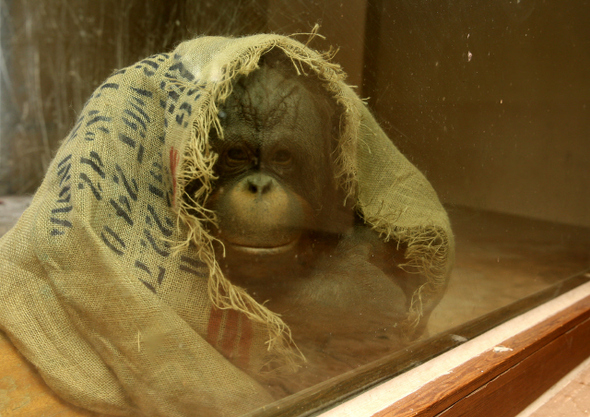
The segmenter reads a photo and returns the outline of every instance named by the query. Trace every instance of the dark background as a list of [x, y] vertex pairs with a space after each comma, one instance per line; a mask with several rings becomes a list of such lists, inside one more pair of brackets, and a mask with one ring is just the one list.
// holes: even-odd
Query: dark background
[[190, 1], [186, 0], [3, 0], [0, 4], [2, 36], [0, 138], [0, 194], [34, 193], [61, 139], [66, 136], [88, 96], [113, 71], [154, 53], [172, 50], [180, 41], [201, 35], [243, 35], [267, 31], [284, 34], [310, 32], [315, 23], [321, 23], [320, 33], [328, 39], [315, 38], [311, 46], [326, 51], [331, 45], [341, 48], [335, 59], [348, 71], [350, 84], [356, 86], [396, 145], [426, 174], [445, 203], [514, 214], [590, 227], [590, 9], [588, 0], [499, 0], [494, 2], [473, 0], [343, 0], [339, 1], [245, 0]]

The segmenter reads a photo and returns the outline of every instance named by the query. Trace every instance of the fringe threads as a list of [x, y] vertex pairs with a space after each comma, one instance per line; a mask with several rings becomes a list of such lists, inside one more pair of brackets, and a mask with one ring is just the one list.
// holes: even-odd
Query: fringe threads
[[[208, 142], [209, 131], [213, 127], [222, 135], [218, 114], [218, 103], [223, 103], [232, 92], [233, 82], [236, 77], [248, 74], [257, 69], [260, 57], [274, 48], [280, 48], [292, 62], [298, 73], [307, 75], [306, 70], [311, 70], [325, 86], [340, 107], [344, 109], [340, 124], [340, 136], [335, 158], [335, 176], [339, 184], [346, 193], [346, 199], [355, 197], [357, 188], [356, 154], [361, 115], [354, 102], [358, 99], [351, 89], [342, 88], [346, 76], [339, 65], [330, 61], [335, 52], [319, 53], [292, 39], [278, 36], [271, 37], [257, 45], [248, 48], [220, 69], [222, 76], [217, 82], [204, 85], [203, 96], [196, 111], [199, 116], [194, 121], [190, 141], [185, 148], [178, 178], [178, 191], [177, 195], [178, 221], [188, 225], [186, 240], [178, 243], [177, 249], [185, 248], [194, 243], [202, 260], [209, 267], [208, 295], [213, 304], [220, 309], [234, 309], [244, 314], [250, 319], [266, 326], [268, 330], [267, 350], [271, 358], [266, 367], [273, 372], [282, 370], [295, 371], [305, 359], [293, 341], [290, 329], [280, 316], [254, 300], [244, 289], [234, 285], [224, 276], [215, 257], [213, 246], [214, 238], [203, 225], [208, 222], [216, 223], [216, 214], [205, 208], [205, 203], [213, 188], [214, 174], [213, 167], [217, 159]], [[432, 229], [425, 235], [419, 231], [409, 234], [407, 230], [397, 229], [382, 218], [366, 219], [386, 239], [393, 238], [408, 245], [406, 255], [408, 262], [402, 267], [424, 275], [429, 279], [413, 295], [408, 316], [405, 325], [410, 329], [416, 328], [422, 315], [424, 298], [439, 291], [444, 282], [449, 268], [447, 258], [448, 239], [443, 231], [438, 231], [438, 236], [432, 237]], [[184, 190], [187, 184], [197, 178], [202, 185], [192, 196], [187, 196]], [[318, 35], [315, 27], [307, 43]]]

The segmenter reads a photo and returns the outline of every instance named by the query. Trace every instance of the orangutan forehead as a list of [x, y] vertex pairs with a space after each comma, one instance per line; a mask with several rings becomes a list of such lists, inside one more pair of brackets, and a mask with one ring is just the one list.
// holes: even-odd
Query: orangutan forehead
[[234, 92], [226, 104], [226, 107], [244, 121], [258, 129], [269, 129], [280, 123], [289, 123], [298, 113], [303, 106], [314, 106], [313, 96], [299, 81], [297, 77], [279, 69], [262, 66], [260, 69], [241, 79], [234, 87]]

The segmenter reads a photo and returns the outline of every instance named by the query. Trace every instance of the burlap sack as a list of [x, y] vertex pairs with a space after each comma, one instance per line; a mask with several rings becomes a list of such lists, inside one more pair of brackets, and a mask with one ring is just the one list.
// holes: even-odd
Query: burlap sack
[[[65, 399], [85, 408], [115, 415], [191, 416], [238, 415], [273, 400], [260, 383], [268, 374], [297, 362], [297, 351], [291, 342], [287, 324], [223, 277], [212, 251], [212, 239], [203, 224], [214, 216], [202, 207], [215, 182], [212, 169], [216, 157], [209, 148], [208, 133], [219, 126], [217, 107], [231, 92], [233, 78], [256, 70], [260, 55], [274, 48], [281, 48], [303, 75], [317, 76], [345, 110], [342, 122], [336, 174], [361, 215], [385, 240], [394, 239], [407, 246], [408, 263], [405, 267], [425, 278], [425, 283], [414, 292], [406, 323], [409, 329], [419, 325], [422, 312], [438, 301], [447, 280], [453, 257], [453, 240], [446, 214], [427, 180], [395, 149], [362, 102], [344, 82], [344, 75], [336, 64], [291, 38], [274, 35], [258, 35], [239, 39], [204, 37], [183, 43], [171, 54], [158, 54], [113, 74], [90, 98], [70, 135], [65, 139], [31, 205], [16, 226], [0, 242], [0, 327], [40, 372], [47, 383]], [[199, 176], [203, 187], [192, 202], [182, 197], [185, 183]]]

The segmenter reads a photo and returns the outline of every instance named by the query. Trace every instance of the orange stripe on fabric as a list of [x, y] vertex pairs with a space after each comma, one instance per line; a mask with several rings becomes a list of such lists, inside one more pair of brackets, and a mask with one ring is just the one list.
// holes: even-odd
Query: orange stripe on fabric
[[173, 147], [171, 147], [169, 155], [171, 171], [172, 180], [173, 182], [173, 198], [172, 200], [174, 206], [176, 203], [177, 181], [176, 178], [176, 171], [179, 161], [179, 152]]
[[238, 332], [238, 322], [240, 313], [235, 310], [226, 310], [226, 318], [222, 338], [220, 343], [220, 347], [223, 353], [229, 358], [234, 358], [234, 350], [236, 346], [237, 342]]
[[250, 320], [243, 314], [240, 315], [241, 332], [241, 336], [240, 341], [238, 347], [238, 357], [239, 365], [244, 368], [248, 368], [250, 357], [250, 349], [252, 341], [253, 331], [252, 324]]
[[219, 337], [219, 333], [223, 316], [223, 311], [213, 306], [210, 311], [210, 316], [208, 324], [207, 334], [207, 338], [208, 342], [214, 346], [216, 346]]

